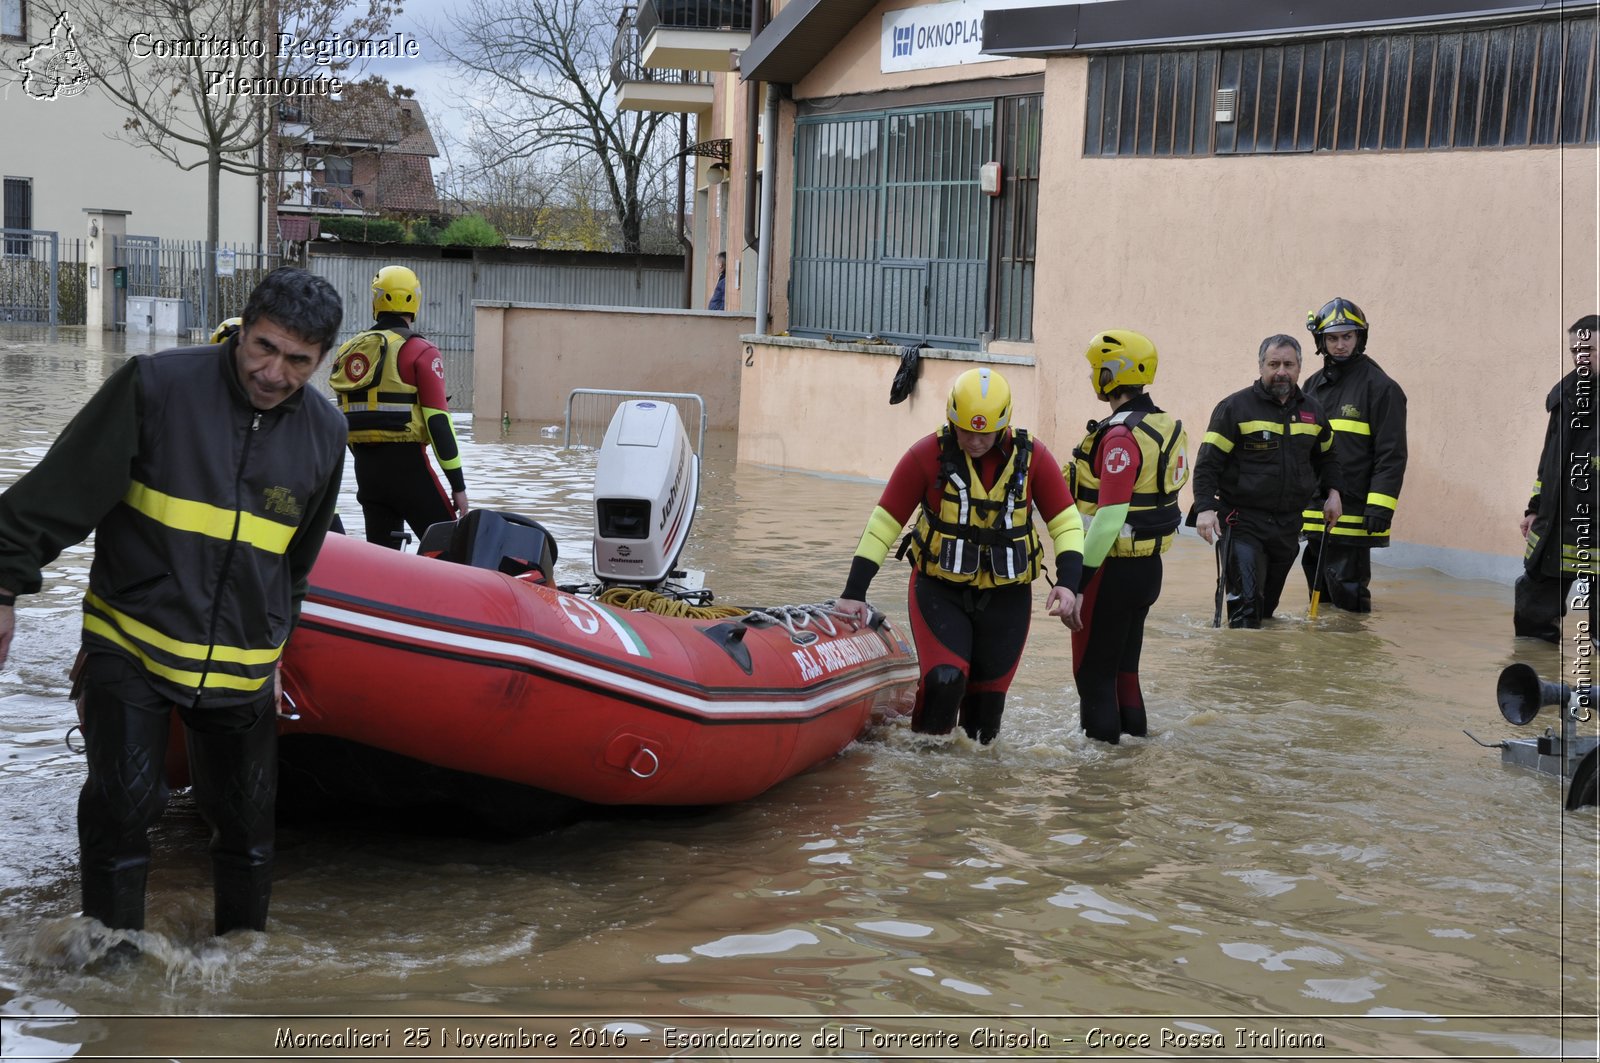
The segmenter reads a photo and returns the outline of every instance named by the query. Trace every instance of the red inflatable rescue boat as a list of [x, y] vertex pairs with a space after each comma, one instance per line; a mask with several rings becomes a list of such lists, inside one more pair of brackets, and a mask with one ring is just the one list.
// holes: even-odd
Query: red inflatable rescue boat
[[283, 658], [283, 681], [294, 712], [281, 724], [286, 772], [292, 775], [295, 738], [321, 735], [456, 773], [531, 787], [584, 802], [612, 805], [694, 805], [742, 801], [837, 754], [875, 721], [908, 712], [918, 674], [908, 641], [885, 618], [859, 628], [820, 605], [751, 609], [731, 617], [695, 618], [621, 608], [550, 585], [537, 523], [481, 511], [456, 526], [455, 539], [471, 550], [507, 532], [510, 544], [452, 561], [388, 549], [330, 534], [315, 568], [298, 627]]

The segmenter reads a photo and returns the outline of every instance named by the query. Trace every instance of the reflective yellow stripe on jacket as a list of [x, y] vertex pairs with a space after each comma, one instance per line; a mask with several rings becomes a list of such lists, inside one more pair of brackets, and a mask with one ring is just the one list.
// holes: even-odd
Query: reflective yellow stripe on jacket
[[273, 670], [282, 653], [282, 646], [254, 649], [225, 646], [211, 646], [178, 640], [112, 607], [92, 591], [85, 594], [84, 629], [119, 646], [136, 657], [148, 671], [185, 686], [198, 689], [217, 688], [250, 691], [260, 690], [271, 678]]
[[286, 552], [296, 531], [296, 526], [273, 521], [253, 514], [171, 496], [139, 482], [133, 482], [122, 500], [134, 509], [166, 527], [224, 540], [236, 538], [268, 553], [281, 554]]
[[[1593, 576], [1600, 575], [1600, 547], [1590, 546], [1576, 546], [1564, 543], [1561, 546], [1561, 570], [1564, 574]], [[1537, 532], [1530, 531], [1524, 553], [1525, 560], [1532, 557], [1538, 547], [1540, 538]]]
[[[149, 672], [195, 689], [216, 688], [249, 691], [259, 690], [271, 677], [283, 646], [252, 648], [198, 643], [179, 639], [115, 607], [90, 590], [85, 597], [84, 630], [112, 642], [137, 658]], [[136, 481], [130, 485], [122, 500], [131, 508], [165, 528], [224, 541], [234, 541], [276, 556], [286, 553], [298, 528], [258, 515], [173, 496]]]

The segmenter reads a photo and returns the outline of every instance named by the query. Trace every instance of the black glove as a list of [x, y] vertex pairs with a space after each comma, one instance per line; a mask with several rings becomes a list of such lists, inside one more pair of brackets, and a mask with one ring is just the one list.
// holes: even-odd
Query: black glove
[[1366, 508], [1364, 516], [1365, 530], [1370, 535], [1381, 535], [1388, 532], [1392, 523], [1393, 511], [1385, 507], [1374, 505], [1370, 505]]

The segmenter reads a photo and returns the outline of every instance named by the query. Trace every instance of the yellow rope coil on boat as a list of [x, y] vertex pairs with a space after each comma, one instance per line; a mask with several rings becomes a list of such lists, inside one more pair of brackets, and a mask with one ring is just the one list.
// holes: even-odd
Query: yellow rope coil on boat
[[746, 615], [748, 610], [734, 606], [696, 606], [686, 601], [652, 591], [638, 588], [614, 587], [601, 593], [597, 598], [602, 603], [626, 610], [642, 610], [665, 616], [698, 619], [720, 619]]

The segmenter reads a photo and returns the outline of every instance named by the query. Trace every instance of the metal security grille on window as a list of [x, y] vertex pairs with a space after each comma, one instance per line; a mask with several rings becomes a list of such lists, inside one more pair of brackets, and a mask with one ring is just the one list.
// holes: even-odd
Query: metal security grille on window
[[1591, 15], [1443, 32], [1372, 34], [1269, 46], [1090, 56], [1084, 154], [1092, 156], [1149, 156], [1381, 150], [1434, 150], [1597, 143], [1600, 119], [1596, 80], [1597, 50], [1596, 19]]
[[[890, 111], [836, 118], [802, 117], [797, 125], [794, 253], [792, 263], [790, 330], [798, 334], [901, 342], [926, 340], [936, 346], [977, 347], [987, 337], [1030, 340], [1041, 97], [1028, 96], [936, 109]], [[985, 196], [979, 188], [978, 168], [999, 157], [1006, 177], [1000, 197]]]

